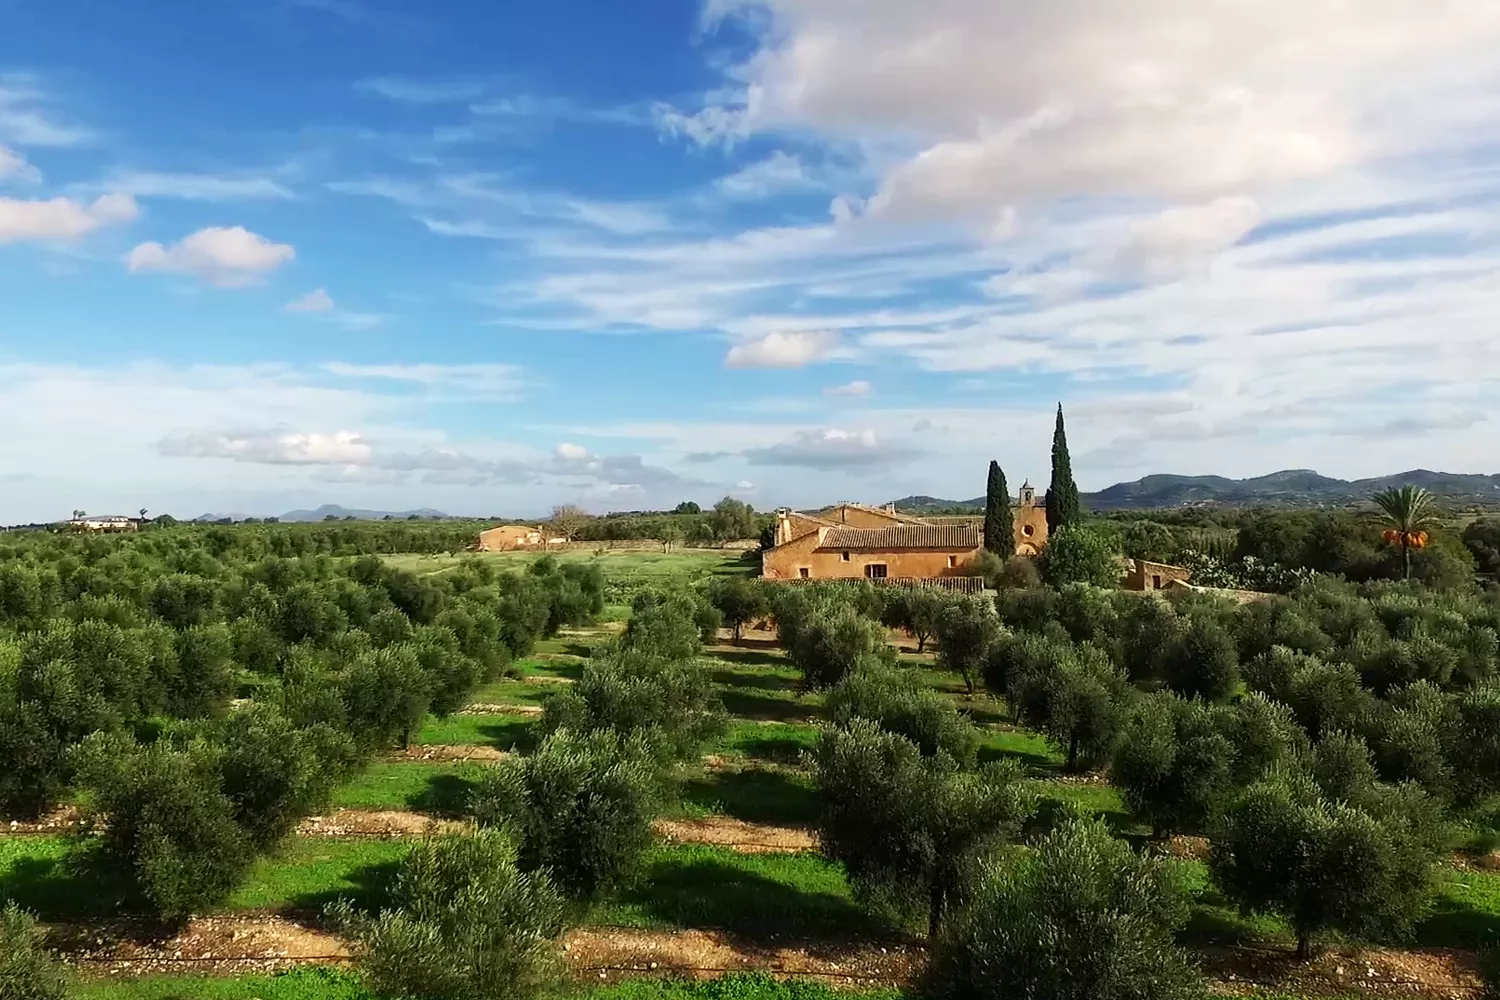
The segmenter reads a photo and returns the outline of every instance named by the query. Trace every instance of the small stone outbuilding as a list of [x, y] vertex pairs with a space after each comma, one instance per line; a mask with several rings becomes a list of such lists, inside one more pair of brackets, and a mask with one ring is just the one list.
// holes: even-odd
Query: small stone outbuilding
[[1177, 566], [1145, 560], [1130, 560], [1121, 583], [1122, 589], [1150, 592], [1163, 590], [1175, 583], [1186, 583], [1191, 575], [1191, 570]]
[[548, 539], [538, 528], [525, 525], [503, 525], [480, 532], [478, 543], [478, 552], [496, 552], [545, 547]]

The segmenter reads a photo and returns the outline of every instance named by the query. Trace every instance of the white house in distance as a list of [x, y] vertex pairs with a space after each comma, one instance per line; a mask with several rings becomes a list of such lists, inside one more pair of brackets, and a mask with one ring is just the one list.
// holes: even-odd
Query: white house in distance
[[139, 530], [142, 518], [124, 515], [84, 515], [69, 519], [66, 523], [71, 530], [93, 532], [126, 532]]

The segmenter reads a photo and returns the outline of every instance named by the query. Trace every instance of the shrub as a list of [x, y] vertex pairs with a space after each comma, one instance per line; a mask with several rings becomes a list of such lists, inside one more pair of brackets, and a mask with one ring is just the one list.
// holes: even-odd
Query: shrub
[[563, 927], [564, 902], [543, 873], [522, 873], [515, 865], [514, 849], [503, 835], [492, 831], [429, 840], [413, 847], [402, 863], [391, 896], [392, 905], [373, 918], [356, 912], [346, 900], [330, 908], [330, 920], [355, 940], [354, 963], [377, 994], [414, 1000], [487, 1000], [497, 997], [525, 1000], [545, 994], [561, 977], [555, 942]]
[[249, 840], [235, 821], [235, 803], [220, 789], [220, 755], [213, 744], [194, 738], [178, 749], [166, 737], [143, 747], [126, 737], [97, 734], [84, 741], [78, 752], [79, 783], [85, 791], [85, 812], [93, 820], [106, 819], [99, 845], [105, 857], [127, 873], [151, 910], [167, 921], [180, 921], [221, 901], [238, 883], [253, 857]]
[[881, 621], [889, 627], [905, 629], [918, 643], [918, 653], [925, 651], [927, 641], [936, 633], [940, 626], [941, 616], [949, 602], [940, 592], [924, 588], [904, 588], [891, 595]]
[[1185, 630], [1178, 633], [1166, 649], [1164, 667], [1164, 678], [1171, 689], [1188, 698], [1199, 697], [1212, 701], [1222, 701], [1235, 692], [1240, 680], [1237, 649], [1232, 638], [1217, 622], [1203, 615], [1192, 619]]
[[1112, 778], [1132, 812], [1151, 825], [1155, 837], [1172, 832], [1204, 832], [1232, 789], [1233, 745], [1219, 730], [1214, 712], [1201, 702], [1185, 701], [1166, 693], [1142, 699], [1131, 713], [1115, 751]]
[[763, 585], [752, 579], [737, 577], [717, 577], [711, 580], [706, 591], [707, 600], [719, 611], [724, 623], [732, 630], [734, 641], [740, 641], [743, 626], [766, 616], [770, 610], [768, 598]]
[[68, 750], [91, 732], [114, 729], [119, 720], [98, 692], [89, 688], [72, 661], [56, 660], [33, 665], [25, 662], [9, 678], [0, 673], [0, 761], [0, 808], [10, 815], [36, 816], [48, 807], [72, 779], [73, 763]]
[[1202, 984], [1185, 954], [1174, 944], [1173, 933], [1187, 922], [1186, 895], [1167, 860], [1136, 855], [1126, 843], [1114, 839], [1103, 824], [1072, 818], [1040, 842], [1032, 852], [992, 858], [981, 866], [972, 898], [936, 941], [927, 975], [927, 995], [940, 1000], [999, 1000], [1022, 996], [1034, 1000], [1185, 1000], [1203, 996]]
[[993, 583], [996, 589], [1027, 589], [1039, 587], [1041, 583], [1041, 574], [1034, 559], [1026, 556], [1012, 556], [1005, 560], [998, 573], [993, 576]]
[[409, 744], [410, 735], [420, 724], [431, 702], [432, 683], [410, 643], [360, 653], [339, 677], [339, 689], [346, 723], [351, 734], [362, 748], [369, 750], [389, 746], [397, 742], [404, 748]]
[[534, 753], [489, 768], [475, 791], [471, 807], [480, 824], [509, 827], [517, 837], [519, 866], [526, 871], [546, 870], [557, 885], [573, 896], [587, 899], [628, 881], [652, 837], [651, 824], [662, 798], [660, 775], [646, 745], [639, 739], [624, 739], [608, 728], [580, 734], [563, 728], [546, 737]]
[[978, 773], [961, 770], [947, 754], [923, 758], [915, 744], [903, 737], [883, 731], [872, 721], [855, 719], [848, 728], [824, 729], [816, 753], [815, 786], [820, 806], [818, 829], [823, 852], [845, 866], [858, 894], [869, 904], [907, 911], [926, 905], [930, 935], [937, 931], [948, 903], [960, 889], [963, 872], [980, 850], [1013, 836], [1033, 804], [1016, 768], [993, 765]]
[[1103, 587], [1117, 586], [1122, 575], [1122, 568], [1118, 547], [1108, 535], [1091, 525], [1074, 524], [1063, 527], [1052, 533], [1038, 560], [1041, 577], [1048, 585], [1056, 587], [1069, 583], [1088, 583]]
[[324, 722], [299, 730], [271, 706], [259, 705], [233, 714], [223, 726], [223, 752], [220, 766], [224, 790], [234, 805], [233, 817], [256, 847], [263, 850], [287, 835], [302, 817], [326, 806], [331, 793], [350, 773], [358, 756], [351, 738]]
[[878, 623], [862, 616], [847, 605], [828, 604], [799, 624], [795, 642], [788, 652], [790, 661], [803, 673], [803, 687], [816, 690], [831, 687], [848, 675], [861, 660], [888, 649], [885, 632]]
[[66, 996], [67, 976], [63, 964], [43, 946], [41, 932], [32, 916], [19, 908], [15, 902], [8, 902], [0, 912], [0, 997], [4, 1000], [63, 1000]]
[[586, 664], [578, 682], [547, 700], [540, 729], [546, 734], [566, 727], [581, 732], [610, 728], [625, 737], [641, 735], [665, 758], [683, 760], [696, 759], [705, 744], [723, 732], [725, 717], [706, 666], [697, 660], [672, 661], [634, 649], [614, 646], [601, 650]]
[[1450, 737], [1450, 755], [1454, 764], [1460, 797], [1468, 802], [1500, 790], [1500, 687], [1492, 684], [1465, 693], [1457, 703], [1458, 722]]
[[1339, 731], [1329, 733], [1313, 747], [1310, 763], [1310, 775], [1323, 796], [1333, 801], [1354, 802], [1364, 801], [1376, 784], [1378, 777], [1369, 748], [1361, 737]]
[[966, 597], [946, 603], [938, 617], [937, 636], [939, 647], [937, 659], [939, 667], [960, 674], [970, 694], [974, 692], [976, 685], [982, 677], [991, 654], [1003, 634], [992, 603], [979, 597]]
[[1255, 691], [1237, 700], [1226, 715], [1221, 716], [1224, 732], [1233, 748], [1232, 765], [1233, 779], [1237, 787], [1246, 787], [1278, 768], [1297, 768], [1305, 765], [1310, 749], [1307, 735], [1297, 724], [1289, 708]]
[[1044, 733], [1066, 752], [1068, 769], [1097, 766], [1109, 759], [1131, 695], [1128, 682], [1100, 651], [1084, 644], [1063, 656], [1052, 669], [1026, 671], [1011, 678], [1012, 701], [1020, 722]]
[[1329, 801], [1307, 780], [1282, 777], [1258, 784], [1243, 792], [1230, 807], [1210, 852], [1210, 869], [1223, 892], [1246, 912], [1271, 912], [1283, 915], [1297, 936], [1297, 956], [1307, 958], [1313, 937], [1332, 929], [1360, 935], [1404, 932], [1425, 907], [1430, 894], [1431, 870], [1441, 847], [1429, 826], [1421, 822], [1421, 811], [1433, 809], [1431, 802], [1409, 798], [1403, 803], [1386, 797], [1375, 815], [1350, 803]]
[[632, 603], [632, 613], [624, 633], [623, 642], [625, 648], [669, 660], [687, 660], [702, 653], [702, 642], [717, 630], [717, 611], [691, 591], [648, 589], [638, 593]]
[[924, 757], [945, 752], [963, 765], [973, 764], [979, 737], [973, 725], [956, 710], [951, 700], [921, 684], [915, 670], [890, 666], [878, 660], [865, 660], [830, 691], [824, 702], [829, 716], [835, 724], [847, 727], [856, 719], [867, 719], [887, 731], [907, 738], [917, 745]]

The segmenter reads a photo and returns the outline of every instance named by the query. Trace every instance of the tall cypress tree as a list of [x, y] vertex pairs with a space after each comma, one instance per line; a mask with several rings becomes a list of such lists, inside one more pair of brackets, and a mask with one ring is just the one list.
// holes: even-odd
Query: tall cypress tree
[[984, 548], [1004, 559], [1013, 555], [1015, 550], [1013, 519], [1008, 488], [1004, 474], [997, 462], [992, 460], [989, 466], [986, 495], [986, 503], [984, 523]]
[[1051, 481], [1046, 497], [1046, 509], [1049, 531], [1055, 532], [1060, 528], [1078, 521], [1080, 517], [1080, 500], [1076, 484], [1073, 478], [1065, 432], [1062, 405], [1058, 404], [1052, 451], [1052, 472]]

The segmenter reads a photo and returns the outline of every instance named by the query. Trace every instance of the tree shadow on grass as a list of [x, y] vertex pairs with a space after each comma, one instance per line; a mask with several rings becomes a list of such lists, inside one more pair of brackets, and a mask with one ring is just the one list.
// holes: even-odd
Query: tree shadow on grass
[[1476, 907], [1465, 901], [1445, 896], [1436, 899], [1432, 912], [1416, 928], [1417, 942], [1425, 946], [1463, 948], [1476, 950], [1495, 946], [1500, 940], [1500, 914]]
[[357, 911], [373, 914], [388, 903], [393, 885], [402, 863], [400, 858], [362, 866], [349, 872], [346, 879], [350, 884], [295, 896], [288, 903], [287, 912], [317, 920], [327, 906], [341, 899], [349, 899]]
[[428, 778], [426, 787], [407, 797], [406, 806], [412, 810], [442, 817], [460, 817], [467, 814], [472, 796], [477, 787], [477, 781], [472, 778], [457, 774], [434, 774]]
[[826, 892], [802, 889], [714, 858], [699, 858], [687, 862], [667, 858], [649, 865], [640, 882], [620, 895], [619, 902], [639, 908], [650, 919], [675, 926], [723, 929], [749, 935], [858, 932], [880, 929], [879, 925], [849, 898]]
[[1052, 757], [1044, 753], [1033, 750], [1010, 747], [981, 746], [976, 757], [981, 764], [1009, 759], [1018, 761], [1029, 768], [1042, 771], [1055, 772], [1061, 770], [1061, 765]]
[[740, 690], [731, 689], [719, 691], [719, 696], [726, 710], [733, 716], [743, 719], [755, 721], [808, 722], [817, 715], [817, 707], [795, 700], [766, 696]]
[[783, 735], [755, 735], [735, 740], [734, 746], [748, 757], [771, 762], [794, 765], [800, 763], [802, 752], [810, 748], [810, 744], [793, 733]]
[[105, 919], [140, 911], [134, 900], [133, 884], [128, 874], [92, 851], [58, 858], [19, 858], [0, 877], [0, 905], [12, 901], [44, 922], [61, 922]]
[[714, 683], [730, 688], [749, 688], [761, 690], [786, 692], [796, 694], [801, 686], [796, 679], [748, 670], [729, 667], [711, 671], [711, 678]]
[[817, 800], [808, 782], [798, 776], [781, 771], [746, 769], [738, 771], [724, 771], [693, 778], [685, 783], [683, 797], [694, 805], [748, 822], [761, 823], [804, 824], [813, 822], [817, 815]]

